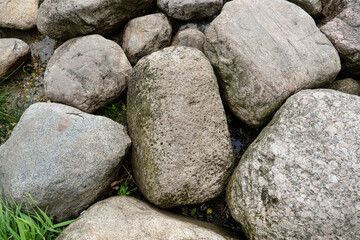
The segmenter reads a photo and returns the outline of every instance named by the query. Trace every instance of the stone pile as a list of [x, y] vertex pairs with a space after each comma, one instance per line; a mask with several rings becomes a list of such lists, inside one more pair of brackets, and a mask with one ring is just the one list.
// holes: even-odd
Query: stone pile
[[[37, 27], [42, 34], [65, 41], [56, 50], [47, 67], [44, 78], [44, 87], [47, 97], [55, 103], [35, 103], [25, 111], [8, 141], [0, 147], [0, 187], [3, 197], [28, 202], [30, 193], [37, 205], [51, 213], [60, 221], [79, 217], [81, 211], [91, 208], [59, 236], [59, 240], [84, 239], [242, 239], [237, 233], [158, 209], [202, 203], [215, 198], [226, 191], [226, 201], [232, 215], [241, 225], [248, 239], [357, 239], [360, 234], [359, 206], [360, 158], [360, 60], [360, 4], [358, 0], [184, 0], [82, 1], [45, 0], [40, 4], [33, 0], [5, 0], [0, 6], [0, 28], [23, 30]], [[236, 166], [223, 104], [241, 121], [253, 127], [264, 128]], [[144, 197], [154, 205], [129, 197], [115, 197], [96, 202], [105, 195], [125, 157], [130, 157], [136, 183]], [[0, 40], [0, 84], [29, 57], [30, 49], [26, 43], [18, 39], [4, 38]], [[127, 127], [106, 118], [90, 114], [126, 93], [127, 99]], [[202, 29], [188, 28], [198, 23], [202, 25]]]

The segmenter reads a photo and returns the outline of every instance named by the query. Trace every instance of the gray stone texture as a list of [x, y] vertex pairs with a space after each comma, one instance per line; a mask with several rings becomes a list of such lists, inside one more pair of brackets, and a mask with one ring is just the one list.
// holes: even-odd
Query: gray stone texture
[[172, 34], [172, 27], [170, 23], [165, 14], [159, 13], [148, 15], [130, 20], [125, 26], [123, 36], [122, 47], [128, 58], [131, 63], [134, 64], [142, 57], [159, 50], [170, 45], [171, 38]]
[[346, 79], [338, 80], [330, 84], [325, 86], [325, 88], [333, 89], [344, 93], [351, 94], [355, 95], [360, 96], [360, 81], [354, 80], [356, 79], [347, 78]]
[[338, 13], [335, 17], [320, 28], [323, 33], [328, 37], [335, 47], [339, 54], [341, 58], [342, 64], [342, 71], [343, 75], [356, 78], [360, 78], [360, 4], [359, 0], [348, 0], [339, 2], [337, 1], [332, 1], [328, 4], [336, 5], [331, 8]]
[[86, 208], [105, 193], [110, 184], [114, 179], [131, 142], [123, 126], [109, 119], [104, 117], [87, 114], [69, 106], [53, 103], [37, 103], [32, 105], [27, 109], [14, 129], [11, 136], [0, 148], [0, 187], [8, 198], [10, 193], [16, 202], [29, 201], [28, 193], [32, 196], [36, 204], [43, 209], [47, 208], [49, 214], [54, 214], [56, 219], [60, 221], [71, 218], [78, 217], [80, 212]]
[[289, 96], [304, 88], [314, 88], [334, 80], [340, 70], [340, 60], [338, 54], [332, 44], [317, 28], [314, 21], [307, 13], [297, 6], [286, 1], [278, 0], [238, 0], [226, 3], [221, 13], [211, 24], [206, 33], [206, 41], [204, 47], [206, 53], [218, 74], [224, 99], [230, 109], [239, 119], [252, 126], [256, 127], [265, 124], [272, 115]]
[[337, 239], [359, 239], [360, 233], [360, 170], [360, 97], [342, 93], [332, 90], [303, 90], [289, 98], [244, 154], [228, 185], [227, 192], [227, 202], [233, 217], [242, 224], [249, 239], [316, 239], [320, 240]]
[[80, 219], [66, 228], [56, 240], [102, 240], [106, 239], [117, 240], [121, 240], [125, 239], [130, 240], [150, 240], [154, 239], [159, 240], [197, 240], [201, 239], [216, 240], [226, 240], [239, 239], [236, 234], [212, 224], [207, 223], [168, 212], [156, 208], [150, 204], [131, 197], [125, 197], [115, 196], [99, 202], [90, 207]]
[[0, 28], [5, 28], [21, 30], [25, 30], [33, 28], [36, 26], [36, 20], [39, 2], [39, 0], [0, 0]]
[[21, 64], [30, 57], [30, 53], [31, 51], [29, 46], [23, 41], [19, 39], [13, 38], [0, 38], [0, 79], [5, 78]]
[[56, 0], [45, 0], [40, 6], [37, 18], [37, 26], [40, 32], [52, 38], [59, 39], [67, 39], [82, 35], [86, 35], [94, 33], [105, 34], [121, 28], [128, 20], [145, 14], [151, 11], [155, 1], [153, 0], [133, 0], [129, 1], [109, 0], [105, 1], [101, 0], [74, 0], [70, 1]]
[[171, 45], [174, 46], [184, 46], [193, 47], [198, 49], [203, 52], [203, 48], [205, 40], [205, 35], [200, 31], [194, 28], [188, 28], [183, 30], [182, 30], [177, 33], [174, 38]]
[[321, 0], [288, 0], [288, 1], [293, 3], [299, 6], [305, 10], [308, 13], [313, 16], [316, 16], [320, 14], [322, 10]]
[[176, 0], [157, 0], [157, 4], [159, 8], [163, 10], [167, 15], [173, 18], [181, 20], [187, 20], [200, 19], [210, 17], [218, 13], [221, 9], [223, 5], [223, 0], [180, 0], [182, 1]]
[[131, 80], [129, 81], [127, 115], [130, 135], [133, 141], [132, 156], [132, 165], [136, 181], [141, 191], [148, 200], [158, 206], [166, 208], [182, 205], [200, 203], [218, 196], [223, 190], [233, 167], [234, 160], [226, 118], [220, 96], [216, 77], [210, 63], [202, 52], [194, 48], [184, 47], [169, 47], [142, 58], [135, 67]]
[[45, 84], [45, 93], [47, 97], [53, 101], [63, 103], [77, 108], [83, 111], [90, 113], [109, 103], [119, 97], [126, 87], [128, 79], [131, 74], [132, 68], [124, 52], [118, 44], [99, 35], [90, 35], [69, 40], [55, 50], [54, 54], [50, 60], [46, 69], [44, 80]]

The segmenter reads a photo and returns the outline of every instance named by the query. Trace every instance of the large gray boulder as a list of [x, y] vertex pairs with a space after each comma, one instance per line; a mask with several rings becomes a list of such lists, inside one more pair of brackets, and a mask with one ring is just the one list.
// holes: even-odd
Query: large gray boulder
[[99, 35], [90, 35], [69, 40], [59, 47], [55, 51], [47, 66], [44, 78], [46, 96], [53, 101], [63, 103], [77, 108], [83, 111], [90, 113], [118, 98], [125, 89], [127, 85], [127, 81], [131, 73], [132, 68], [124, 52], [118, 44]]
[[0, 28], [7, 28], [21, 30], [25, 30], [33, 28], [36, 26], [36, 20], [39, 2], [39, 0], [0, 0]]
[[255, 127], [265, 124], [273, 114], [289, 96], [304, 88], [314, 88], [334, 80], [340, 70], [340, 60], [338, 54], [332, 44], [317, 28], [314, 21], [307, 13], [297, 6], [286, 1], [278, 0], [237, 0], [226, 3], [221, 13], [211, 24], [206, 33], [206, 41], [204, 47], [205, 52], [218, 73], [223, 91], [223, 97], [232, 112], [245, 123]]
[[109, 239], [116, 240], [121, 240], [125, 239], [130, 240], [146, 239], [169, 240], [196, 240], [200, 239], [217, 240], [224, 240], [239, 239], [234, 232], [229, 231], [215, 225], [199, 221], [194, 219], [176, 215], [156, 208], [150, 204], [131, 197], [123, 197], [117, 196], [99, 202], [90, 207], [80, 218], [79, 220], [73, 223], [65, 229], [56, 240], [86, 240], [84, 239], [99, 240]]
[[45, 0], [41, 5], [38, 11], [37, 22], [37, 26], [40, 32], [52, 38], [59, 39], [67, 39], [82, 35], [87, 35], [93, 33], [105, 34], [121, 28], [130, 19], [145, 14], [151, 11], [154, 4], [155, 4], [155, 0], [133, 0], [129, 1], [109, 0], [105, 1], [101, 0], [93, 0], [89, 1], [79, 0], [66, 1], [60, 0]]
[[343, 0], [342, 4], [336, 5], [339, 13], [330, 21], [320, 28], [323, 33], [327, 36], [334, 45], [340, 56], [342, 61], [342, 73], [347, 76], [356, 78], [360, 78], [360, 4], [359, 0]]
[[288, 0], [288, 1], [293, 3], [301, 7], [302, 8], [311, 15], [314, 16], [316, 16], [320, 14], [322, 10], [322, 7], [321, 0]]
[[8, 76], [12, 74], [12, 72], [16, 70], [18, 66], [25, 62], [30, 56], [30, 51], [31, 53], [30, 47], [23, 41], [19, 39], [13, 38], [0, 38], [0, 80], [4, 79]]
[[360, 157], [360, 97], [342, 93], [332, 90], [303, 90], [289, 98], [244, 154], [228, 185], [227, 192], [227, 203], [234, 218], [241, 223], [249, 239], [357, 239], [360, 235], [360, 221], [359, 217], [360, 199]]
[[173, 18], [181, 20], [185, 20], [200, 19], [210, 17], [220, 12], [224, 2], [223, 0], [180, 0], [182, 1], [176, 0], [157, 0], [157, 4], [159, 8], [163, 10], [167, 15]]
[[234, 163], [234, 159], [225, 114], [219, 93], [217, 81], [211, 65], [203, 53], [195, 48], [181, 47], [169, 47], [142, 58], [135, 67], [128, 89], [128, 96], [127, 117], [130, 135], [133, 141], [132, 154], [132, 167], [138, 185], [141, 191], [149, 201], [161, 207], [167, 208], [182, 205], [200, 203], [218, 196], [222, 192], [230, 174]]
[[142, 57], [159, 50], [170, 45], [171, 38], [172, 34], [172, 27], [170, 23], [165, 14], [159, 13], [148, 15], [130, 20], [125, 26], [123, 36], [122, 47], [128, 58], [131, 63], [134, 64]]
[[80, 212], [86, 208], [105, 193], [110, 184], [114, 179], [131, 142], [123, 126], [107, 118], [88, 114], [69, 106], [53, 103], [37, 103], [30, 106], [24, 113], [14, 129], [10, 138], [0, 148], [0, 188], [9, 200], [11, 195], [16, 202], [26, 201], [30, 202], [28, 194], [30, 194], [38, 206], [43, 209], [48, 209], [48, 213], [55, 215], [56, 220], [60, 221], [78, 216]]

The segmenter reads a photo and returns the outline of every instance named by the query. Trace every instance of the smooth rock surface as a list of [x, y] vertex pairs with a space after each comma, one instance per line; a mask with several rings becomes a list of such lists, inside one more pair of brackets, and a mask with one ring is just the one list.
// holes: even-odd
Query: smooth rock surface
[[340, 70], [340, 60], [338, 54], [332, 44], [317, 28], [314, 21], [307, 13], [297, 6], [286, 1], [278, 0], [238, 0], [226, 3], [221, 13], [211, 24], [206, 33], [206, 41], [203, 49], [218, 73], [223, 91], [223, 97], [230, 109], [239, 119], [252, 126], [256, 127], [265, 124], [272, 115], [289, 96], [304, 88], [314, 88], [334, 80]]
[[112, 32], [121, 28], [128, 20], [150, 12], [155, 4], [155, 0], [133, 0], [129, 1], [109, 0], [105, 1], [101, 0], [93, 0], [89, 1], [79, 0], [66, 1], [60, 0], [45, 0], [41, 5], [38, 12], [37, 21], [37, 26], [40, 32], [54, 39], [67, 39], [82, 35], [86, 35], [94, 33], [104, 34]]
[[195, 48], [183, 47], [169, 47], [154, 53], [141, 59], [134, 68], [133, 76], [129, 82], [127, 104], [127, 117], [129, 128], [129, 133], [133, 141], [132, 154], [132, 166], [136, 181], [141, 191], [148, 200], [158, 206], [166, 208], [182, 205], [201, 203], [217, 196], [222, 192], [233, 167], [234, 160], [226, 118], [220, 97], [216, 78], [211, 65], [203, 53]]
[[0, 28], [7, 28], [21, 30], [25, 30], [33, 28], [36, 26], [36, 22], [39, 0], [0, 0]]
[[359, 213], [360, 201], [360, 170], [360, 97], [342, 93], [332, 90], [303, 90], [289, 98], [244, 154], [228, 185], [227, 192], [227, 202], [233, 217], [242, 224], [249, 239], [357, 239], [360, 234], [360, 217]]
[[200, 31], [194, 28], [188, 28], [183, 30], [182, 30], [177, 33], [174, 38], [171, 45], [174, 46], [185, 46], [197, 48], [198, 50], [203, 51], [203, 48], [205, 40], [205, 35]]
[[126, 25], [124, 29], [122, 47], [128, 58], [131, 63], [134, 64], [142, 57], [159, 50], [170, 45], [171, 38], [172, 34], [172, 27], [170, 23], [165, 14], [157, 13], [141, 17], [130, 20]]
[[360, 81], [354, 80], [356, 79], [347, 78], [346, 79], [338, 80], [330, 84], [325, 86], [325, 88], [327, 88], [339, 91], [344, 93], [351, 94], [355, 95], [360, 96]]
[[37, 103], [32, 105], [27, 109], [14, 129], [10, 138], [0, 148], [0, 187], [9, 198], [9, 192], [16, 202], [29, 201], [28, 192], [32, 196], [36, 204], [43, 209], [48, 209], [49, 214], [53, 213], [58, 221], [79, 217], [80, 212], [86, 208], [105, 193], [110, 184], [114, 179], [131, 142], [123, 126], [109, 119], [104, 117], [87, 114], [69, 106], [53, 103]]
[[19, 39], [13, 38], [0, 38], [0, 79], [5, 78], [9, 75], [21, 64], [29, 58], [30, 54], [30, 47], [23, 41]]
[[63, 103], [77, 108], [83, 111], [90, 113], [109, 103], [119, 97], [126, 87], [132, 68], [124, 52], [118, 44], [99, 35], [90, 35], [69, 40], [59, 47], [55, 51], [47, 66], [44, 79], [46, 96], [53, 101]]
[[156, 208], [148, 203], [142, 201], [131, 197], [125, 197], [115, 196], [99, 202], [90, 207], [79, 220], [73, 223], [65, 229], [56, 240], [102, 240], [106, 239], [119, 240], [127, 239], [129, 240], [148, 239], [167, 240], [165, 239], [178, 240], [196, 240], [200, 239], [219, 240], [224, 240], [237, 239], [236, 234], [212, 224], [207, 223], [177, 215]]
[[288, 0], [288, 1], [293, 3], [301, 7], [302, 8], [311, 15], [314, 16], [316, 16], [320, 14], [322, 10], [321, 0]]
[[167, 15], [173, 18], [181, 20], [185, 20], [200, 19], [210, 17], [218, 13], [221, 9], [223, 5], [223, 0], [180, 0], [182, 1], [176, 0], [157, 0], [157, 4], [159, 8], [163, 10]]
[[348, 0], [343, 2], [343, 5], [341, 9], [339, 14], [333, 19], [320, 28], [323, 33], [328, 37], [338, 51], [342, 61], [342, 73], [347, 76], [356, 78], [360, 78], [360, 2], [357, 0]]

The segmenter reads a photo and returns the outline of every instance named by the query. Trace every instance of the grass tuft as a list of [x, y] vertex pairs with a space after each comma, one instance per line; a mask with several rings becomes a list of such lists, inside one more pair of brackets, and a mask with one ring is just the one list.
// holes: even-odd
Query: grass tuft
[[[24, 207], [22, 203], [16, 204], [14, 201], [10, 202], [9, 201], [0, 199], [0, 239], [7, 240], [47, 240], [56, 239], [64, 228], [64, 227], [77, 220], [72, 220], [60, 223], [54, 224], [52, 215], [50, 218], [46, 213], [36, 206], [30, 209]], [[30, 195], [31, 200], [33, 200]]]

